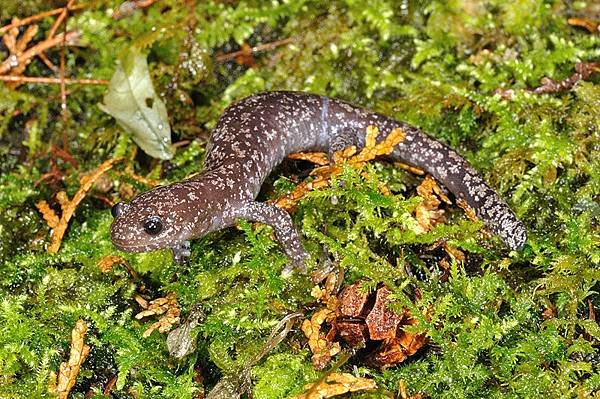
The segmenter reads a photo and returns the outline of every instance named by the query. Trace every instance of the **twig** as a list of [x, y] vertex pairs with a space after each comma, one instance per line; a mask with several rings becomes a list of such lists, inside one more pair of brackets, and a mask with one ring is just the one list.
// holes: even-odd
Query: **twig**
[[43, 63], [51, 70], [56, 73], [58, 70], [58, 69], [46, 55], [45, 53], [40, 53], [38, 56]]
[[62, 10], [62, 11], [55, 21], [53, 25], [49, 31], [47, 35], [48, 39], [53, 37], [58, 29], [62, 23], [67, 17], [69, 13], [73, 6], [74, 0], [69, 0], [67, 4]]
[[69, 0], [67, 5], [57, 19], [48, 35], [48, 39], [53, 37], [57, 28], [64, 22], [63, 33], [63, 38], [60, 55], [60, 67], [59, 71], [61, 102], [61, 114], [63, 125], [63, 150], [68, 153], [68, 133], [67, 129], [68, 123], [68, 111], [66, 99], [67, 98], [65, 80], [65, 63], [66, 41], [65, 42], [68, 22], [68, 8], [73, 5], [75, 0]]
[[[291, 38], [282, 39], [277, 41], [272, 42], [263, 44], [250, 48], [251, 53], [269, 50], [289, 43], [293, 40]], [[244, 49], [233, 52], [224, 54], [216, 55], [216, 61], [221, 62], [229, 60], [234, 59], [239, 56], [247, 55], [247, 49]]]
[[[575, 65], [575, 73], [566, 79], [560, 81], [556, 81], [547, 77], [541, 78], [541, 86], [535, 88], [523, 89], [523, 91], [538, 94], [558, 93], [569, 90], [579, 81], [588, 79], [593, 74], [600, 71], [600, 62], [580, 62]], [[513, 99], [517, 91], [514, 89], [509, 89], [499, 88], [494, 91], [499, 94], [502, 98], [509, 99]]]
[[[14, 20], [9, 24], [1, 28], [0, 29], [0, 35], [1, 35], [13, 28], [29, 24], [36, 21], [43, 19], [47, 17], [62, 13], [64, 9], [64, 7], [59, 8], [47, 11], [22, 19]], [[75, 11], [80, 10], [86, 8], [89, 4], [80, 4], [69, 8], [69, 11]]]
[[[61, 84], [61, 78], [37, 77], [15, 76], [13, 75], [0, 75], [0, 81], [15, 82], [23, 83], [44, 84]], [[64, 80], [65, 84], [70, 85], [74, 84], [93, 85], [106, 85], [110, 82], [108, 80], [94, 79], [71, 79], [65, 78]]]
[[[64, 34], [62, 33], [50, 39], [41, 42], [31, 47], [17, 57], [16, 64], [17, 65], [24, 63], [29, 64], [33, 57], [45, 51], [62, 43], [64, 38], [65, 44], [70, 44], [76, 42], [80, 35], [80, 31], [74, 30]], [[10, 57], [0, 65], [0, 75], [3, 75], [10, 71], [14, 66], [15, 61]]]
[[575, 65], [575, 73], [571, 76], [561, 81], [554, 81], [553, 79], [546, 77], [541, 80], [542, 86], [533, 89], [533, 92], [537, 94], [551, 93], [555, 93], [571, 89], [578, 81], [587, 79], [594, 73], [600, 71], [600, 62], [580, 62]]

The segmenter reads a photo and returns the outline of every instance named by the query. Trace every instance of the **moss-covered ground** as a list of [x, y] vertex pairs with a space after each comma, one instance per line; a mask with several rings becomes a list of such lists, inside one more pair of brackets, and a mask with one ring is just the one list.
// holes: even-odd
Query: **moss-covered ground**
[[[428, 332], [429, 344], [402, 364], [382, 371], [365, 366], [356, 355], [340, 368], [376, 380], [379, 390], [352, 395], [357, 398], [395, 398], [402, 380], [408, 392], [434, 398], [538, 398], [593, 397], [600, 388], [600, 329], [595, 317], [600, 305], [600, 78], [597, 74], [559, 93], [532, 94], [545, 76], [559, 81], [572, 75], [578, 62], [600, 60], [600, 34], [567, 23], [570, 17], [600, 22], [600, 10], [596, 2], [547, 0], [427, 1], [390, 0], [160, 1], [121, 19], [111, 17], [120, 1], [102, 0], [70, 14], [67, 28], [81, 31], [80, 44], [64, 51], [65, 76], [72, 78], [111, 79], [117, 58], [134, 46], [146, 52], [153, 84], [167, 105], [174, 142], [180, 142], [173, 160], [161, 163], [145, 155], [122, 129], [97, 106], [107, 88], [102, 85], [68, 85], [65, 115], [61, 109], [61, 90], [58, 84], [25, 84], [15, 87], [0, 82], [0, 398], [52, 397], [51, 385], [61, 362], [68, 361], [71, 332], [78, 318], [87, 321], [86, 343], [92, 347], [69, 397], [158, 398], [200, 398], [224, 376], [238, 375], [263, 345], [271, 330], [286, 314], [300, 311], [309, 317], [316, 307], [309, 275], [280, 276], [287, 261], [267, 228], [244, 223], [194, 241], [189, 266], [175, 265], [168, 250], [136, 255], [118, 252], [109, 241], [110, 204], [150, 188], [133, 174], [169, 183], [199, 171], [207, 138], [224, 108], [234, 100], [259, 91], [283, 89], [310, 91], [344, 99], [412, 123], [456, 149], [485, 176], [528, 227], [529, 240], [522, 252], [509, 252], [497, 238], [489, 237], [456, 206], [447, 207], [448, 221], [427, 233], [420, 232], [413, 212], [421, 200], [414, 190], [422, 178], [381, 162], [367, 165], [369, 180], [350, 168], [342, 174], [345, 184], [307, 194], [293, 216], [313, 259], [312, 270], [332, 265], [343, 271], [344, 285], [363, 278], [373, 287], [382, 282], [392, 289], [397, 304], [431, 311], [415, 328]], [[302, 392], [302, 387], [323, 375], [313, 368], [306, 339], [296, 325], [285, 339], [249, 370], [255, 399], [285, 398]], [[157, 318], [135, 319], [141, 308], [133, 297], [158, 298], [175, 292], [184, 317], [196, 306], [203, 315], [193, 334], [198, 337], [197, 351], [179, 360], [168, 355], [165, 334], [141, 335]], [[109, 158], [124, 157], [77, 207], [58, 254], [48, 254], [50, 230], [35, 205], [42, 199], [58, 210], [55, 194], [63, 189], [72, 198], [81, 177]], [[277, 198], [307, 174], [306, 164], [287, 162], [266, 183], [261, 199]], [[0, 0], [1, 25], [59, 6], [62, 2]], [[217, 55], [285, 39], [290, 42], [237, 60], [222, 60]], [[37, 57], [24, 69], [27, 76], [57, 76]], [[445, 255], [439, 240], [465, 253], [464, 262], [439, 262]], [[103, 273], [97, 263], [107, 255], [120, 255], [128, 262]], [[32, 43], [43, 40], [57, 16], [42, 19]], [[46, 56], [59, 67], [60, 50], [50, 49]], [[0, 46], [0, 62], [9, 58], [7, 46]], [[380, 185], [388, 185], [394, 196], [382, 195]], [[511, 96], [497, 94], [500, 88], [515, 90]]]

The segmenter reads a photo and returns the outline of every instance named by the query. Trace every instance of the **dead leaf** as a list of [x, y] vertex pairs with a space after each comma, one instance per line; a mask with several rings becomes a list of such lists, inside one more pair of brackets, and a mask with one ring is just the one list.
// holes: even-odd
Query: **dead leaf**
[[179, 308], [175, 293], [169, 293], [166, 297], [158, 298], [149, 302], [149, 303], [140, 296], [136, 296], [135, 299], [144, 310], [135, 316], [138, 320], [148, 316], [163, 315], [158, 321], [153, 324], [141, 335], [146, 339], [156, 328], [161, 333], [169, 332], [175, 324], [179, 323], [180, 319], [179, 317], [181, 312]]
[[435, 180], [430, 175], [429, 174], [417, 188], [417, 192], [424, 200], [415, 208], [415, 216], [419, 224], [424, 231], [430, 231], [438, 224], [445, 222], [445, 211], [438, 207], [444, 202], [450, 205], [451, 201], [443, 192]]
[[70, 391], [74, 385], [81, 366], [87, 357], [90, 351], [90, 347], [84, 343], [84, 338], [87, 326], [84, 320], [79, 319], [72, 331], [71, 338], [71, 348], [69, 361], [61, 363], [59, 369], [58, 380], [56, 386], [56, 392], [59, 396], [60, 399], [66, 399], [68, 396]]
[[375, 381], [367, 378], [357, 377], [349, 373], [335, 373], [327, 375], [324, 380], [320, 380], [313, 384], [309, 384], [304, 387], [308, 392], [298, 395], [297, 395], [289, 399], [323, 399], [330, 398], [352, 392], [372, 390], [377, 388]]
[[[61, 206], [62, 214], [58, 222], [56, 219], [56, 214], [50, 209], [45, 201], [38, 202], [36, 206], [40, 211], [47, 222], [49, 226], [53, 230], [51, 234], [52, 241], [48, 249], [49, 254], [58, 252], [69, 222], [79, 204], [85, 197], [92, 187], [94, 183], [102, 174], [111, 169], [114, 163], [121, 161], [124, 158], [115, 158], [106, 161], [93, 171], [80, 179], [80, 187], [71, 201], [64, 191], [57, 193], [56, 198]], [[50, 211], [55, 214], [53, 216]]]

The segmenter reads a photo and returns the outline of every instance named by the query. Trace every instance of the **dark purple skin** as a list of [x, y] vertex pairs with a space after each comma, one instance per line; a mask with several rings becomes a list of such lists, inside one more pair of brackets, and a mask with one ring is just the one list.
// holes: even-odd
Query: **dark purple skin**
[[471, 166], [453, 150], [416, 128], [388, 117], [331, 98], [298, 92], [265, 92], [248, 97], [230, 106], [220, 118], [208, 145], [205, 166], [200, 174], [182, 182], [156, 188], [140, 195], [128, 204], [120, 203], [113, 208], [114, 221], [111, 227], [111, 237], [115, 247], [128, 252], [142, 252], [162, 248], [172, 248], [175, 260], [180, 263], [189, 257], [189, 240], [232, 225], [239, 219], [261, 222], [273, 227], [277, 239], [294, 266], [302, 266], [308, 255], [288, 213], [272, 205], [255, 201], [262, 184], [271, 171], [290, 153], [312, 150], [323, 150], [333, 152], [353, 144], [362, 148], [367, 127], [374, 124], [379, 130], [378, 142], [382, 140], [395, 128], [401, 128], [407, 136], [393, 151], [392, 158], [425, 170], [441, 183], [458, 198], [465, 200], [492, 232], [498, 235], [510, 249], [521, 250], [527, 238], [525, 228], [508, 206]]

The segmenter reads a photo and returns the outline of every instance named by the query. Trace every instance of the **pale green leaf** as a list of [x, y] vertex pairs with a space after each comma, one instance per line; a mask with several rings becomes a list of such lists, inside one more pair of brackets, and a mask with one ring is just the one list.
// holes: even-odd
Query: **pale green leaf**
[[172, 159], [173, 151], [171, 144], [171, 134], [166, 107], [155, 91], [150, 78], [146, 57], [136, 50], [132, 50], [125, 56], [117, 66], [116, 70], [110, 82], [108, 91], [104, 97], [104, 102], [98, 105], [102, 110], [115, 118], [121, 127], [131, 134], [135, 142], [150, 156], [161, 159]]

